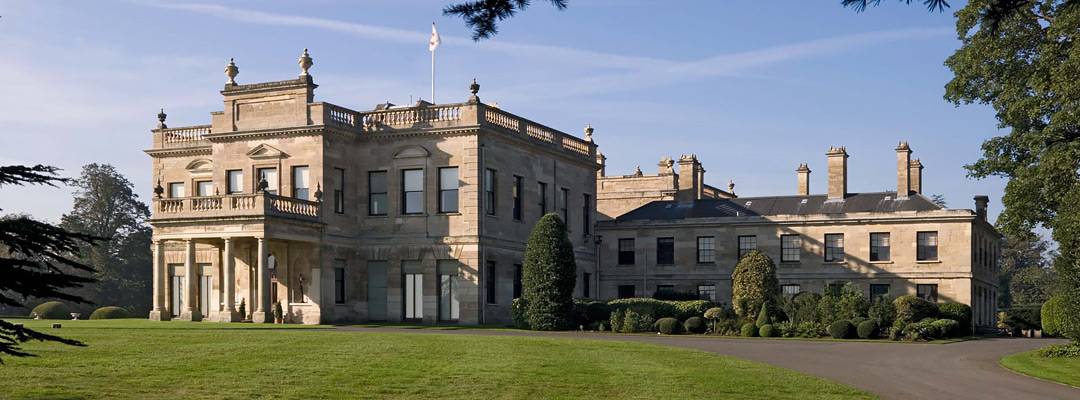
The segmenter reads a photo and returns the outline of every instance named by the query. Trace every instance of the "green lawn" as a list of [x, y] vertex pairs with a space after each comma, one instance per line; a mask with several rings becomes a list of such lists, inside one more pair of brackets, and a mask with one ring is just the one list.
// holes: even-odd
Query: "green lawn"
[[[699, 351], [639, 343], [550, 338], [353, 332], [301, 329], [270, 330], [271, 325], [190, 323], [178, 322], [158, 323], [141, 320], [105, 321], [63, 321], [63, 329], [45, 331], [84, 341], [89, 347], [74, 347], [51, 343], [27, 343], [24, 348], [40, 356], [32, 358], [6, 358], [0, 369], [0, 398], [332, 398], [377, 397], [452, 398], [652, 398], [673, 397], [748, 398], [872, 398], [868, 393], [812, 376], [757, 363]], [[52, 321], [24, 321], [30, 327], [47, 327]]]
[[1080, 357], [1039, 357], [1036, 350], [1005, 356], [1000, 360], [1000, 364], [1004, 367], [1017, 372], [1039, 378], [1066, 384], [1076, 387], [1080, 387]]

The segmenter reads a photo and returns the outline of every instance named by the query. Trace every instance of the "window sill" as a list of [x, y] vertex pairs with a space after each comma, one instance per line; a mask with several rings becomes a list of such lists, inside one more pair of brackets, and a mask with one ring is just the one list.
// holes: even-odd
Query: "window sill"
[[717, 264], [714, 262], [699, 262], [695, 264], [698, 266], [714, 266]]
[[436, 214], [440, 216], [458, 216], [463, 215], [459, 212], [440, 212]]
[[795, 267], [799, 267], [803, 264], [799, 261], [781, 261], [780, 266]]
[[405, 218], [414, 217], [425, 217], [429, 216], [428, 214], [424, 213], [412, 213], [408, 214], [400, 214], [395, 217], [407, 217]]
[[485, 214], [485, 217], [497, 219], [501, 219], [498, 215], [490, 214]]
[[846, 264], [846, 261], [823, 261], [823, 264], [840, 265]]
[[637, 265], [633, 264], [618, 264], [615, 266], [620, 267], [634, 267]]
[[939, 260], [918, 260], [917, 259], [916, 264], [933, 264], [940, 263], [943, 261]]
[[890, 260], [885, 260], [887, 261], [869, 261], [870, 264], [894, 264], [894, 262]]
[[654, 265], [657, 267], [672, 267], [676, 265], [677, 264], [672, 263], [658, 264], [660, 263]]
[[368, 214], [367, 217], [370, 218], [389, 218], [389, 215], [387, 214], [380, 214], [376, 215]]
[[291, 307], [300, 307], [313, 306], [313, 304], [308, 302], [301, 302], [297, 303], [295, 302], [291, 302], [287, 304]]

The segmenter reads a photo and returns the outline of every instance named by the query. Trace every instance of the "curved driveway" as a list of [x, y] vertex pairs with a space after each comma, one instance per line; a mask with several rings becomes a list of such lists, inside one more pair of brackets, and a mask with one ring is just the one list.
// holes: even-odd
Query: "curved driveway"
[[442, 330], [341, 327], [338, 330], [381, 332], [389, 331], [415, 333], [553, 337], [644, 342], [701, 350], [755, 361], [814, 375], [864, 390], [887, 399], [940, 398], [959, 399], [982, 398], [1031, 399], [1080, 399], [1080, 389], [1037, 379], [1014, 373], [999, 366], [998, 361], [1002, 356], [1065, 341], [1047, 339], [993, 338], [942, 345], [930, 344], [731, 339], [695, 336], [661, 336], [466, 330]]

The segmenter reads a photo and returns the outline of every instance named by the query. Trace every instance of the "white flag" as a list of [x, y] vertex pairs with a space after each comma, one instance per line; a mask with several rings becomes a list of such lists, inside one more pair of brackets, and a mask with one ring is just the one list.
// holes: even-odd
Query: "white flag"
[[432, 32], [430, 41], [429, 46], [429, 51], [434, 51], [441, 43], [441, 39], [435, 28], [435, 24], [433, 22], [432, 28]]

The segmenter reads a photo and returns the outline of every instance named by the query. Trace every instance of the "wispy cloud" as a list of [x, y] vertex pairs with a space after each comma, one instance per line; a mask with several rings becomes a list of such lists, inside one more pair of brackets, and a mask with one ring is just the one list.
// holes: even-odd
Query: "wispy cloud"
[[[276, 13], [211, 4], [191, 3], [176, 3], [147, 0], [125, 0], [129, 3], [153, 8], [193, 12], [233, 21], [269, 25], [315, 28], [367, 38], [389, 41], [426, 48], [430, 32], [408, 30], [322, 18]], [[494, 40], [477, 43], [468, 38], [442, 35], [443, 44], [473, 48], [504, 53], [523, 58], [538, 59], [582, 66], [624, 69], [660, 69], [672, 66], [674, 62], [653, 58], [621, 55], [557, 46], [516, 43]]]
[[[759, 68], [788, 61], [834, 54], [893, 41], [947, 36], [954, 34], [951, 29], [913, 28], [864, 33], [811, 40], [747, 51], [717, 55], [694, 61], [676, 61], [647, 57], [631, 56], [565, 47], [517, 43], [489, 40], [478, 44], [467, 38], [443, 36], [444, 43], [487, 51], [504, 53], [517, 57], [592, 69], [592, 75], [557, 81], [528, 82], [492, 92], [496, 97], [513, 93], [519, 98], [547, 98], [585, 95], [643, 89], [703, 78], [735, 76], [750, 73]], [[367, 38], [411, 45], [426, 43], [428, 32], [408, 30], [322, 18], [275, 13], [212, 4], [192, 3], [172, 3], [149, 0], [126, 0], [132, 3], [149, 7], [198, 13], [233, 21], [269, 25], [315, 28]], [[613, 70], [618, 72], [596, 74], [598, 70]]]

